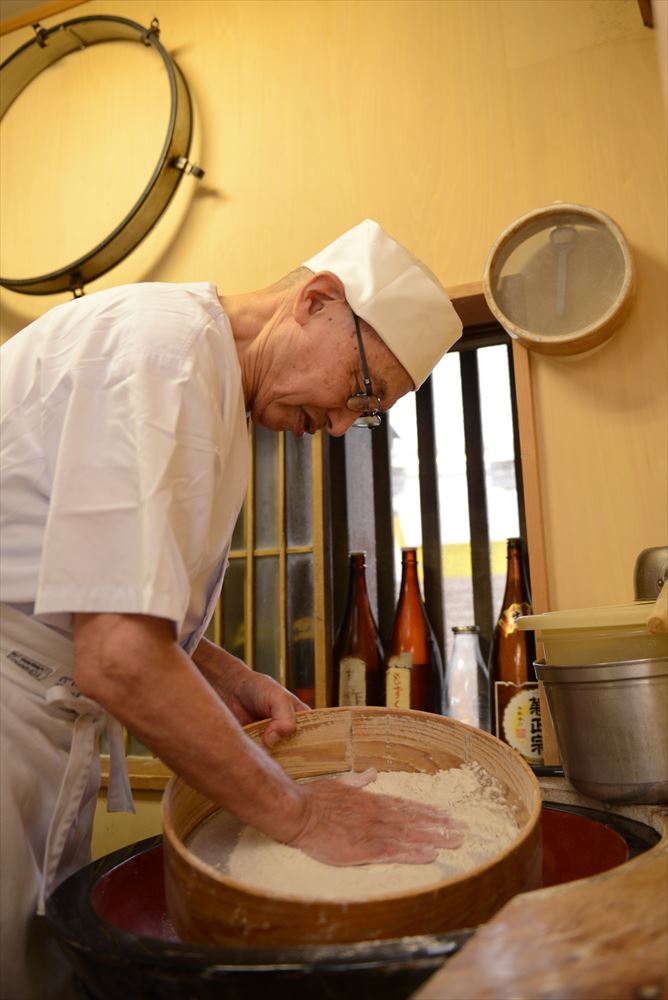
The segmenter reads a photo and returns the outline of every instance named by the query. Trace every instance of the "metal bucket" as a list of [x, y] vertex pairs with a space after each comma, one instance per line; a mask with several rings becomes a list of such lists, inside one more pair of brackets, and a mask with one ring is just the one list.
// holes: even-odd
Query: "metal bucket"
[[544, 684], [565, 774], [570, 783], [585, 796], [611, 803], [665, 803], [668, 799], [668, 657], [574, 666], [545, 665], [541, 660], [535, 664], [537, 676]]

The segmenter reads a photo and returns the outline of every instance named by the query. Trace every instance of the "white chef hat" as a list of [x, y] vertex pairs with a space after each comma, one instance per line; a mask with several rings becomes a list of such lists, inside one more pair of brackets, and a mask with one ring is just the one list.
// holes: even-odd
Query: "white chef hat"
[[422, 384], [440, 359], [461, 335], [462, 324], [447, 294], [434, 274], [409, 251], [387, 234], [376, 221], [365, 220], [339, 237], [303, 264], [313, 271], [331, 271], [343, 281], [347, 300], [354, 312], [372, 327], [411, 376], [416, 389]]

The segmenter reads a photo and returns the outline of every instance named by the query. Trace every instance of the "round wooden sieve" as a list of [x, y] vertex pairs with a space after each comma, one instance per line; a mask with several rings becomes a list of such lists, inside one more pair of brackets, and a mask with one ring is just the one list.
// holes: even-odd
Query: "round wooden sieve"
[[[303, 778], [373, 767], [380, 771], [413, 771], [431, 773], [476, 760], [503, 785], [509, 802], [515, 807], [520, 829], [516, 840], [501, 853], [468, 873], [416, 891], [348, 902], [307, 900], [258, 892], [235, 881], [189, 852], [186, 842], [191, 833], [220, 807], [176, 777], [171, 780], [163, 800], [163, 815], [166, 897], [170, 916], [181, 938], [188, 942], [265, 947], [344, 943], [440, 932], [476, 926], [488, 919], [513, 895], [541, 885], [540, 788], [530, 768], [515, 751], [486, 733], [435, 714], [382, 708], [319, 709], [299, 715], [297, 731], [271, 753], [292, 777]], [[249, 737], [259, 743], [265, 721], [246, 727]]]
[[509, 335], [538, 353], [565, 355], [584, 352], [606, 341], [627, 316], [632, 302], [635, 284], [634, 266], [628, 244], [619, 226], [606, 214], [596, 209], [572, 203], [557, 203], [530, 212], [513, 222], [496, 240], [489, 254], [483, 278], [484, 295], [491, 311]]

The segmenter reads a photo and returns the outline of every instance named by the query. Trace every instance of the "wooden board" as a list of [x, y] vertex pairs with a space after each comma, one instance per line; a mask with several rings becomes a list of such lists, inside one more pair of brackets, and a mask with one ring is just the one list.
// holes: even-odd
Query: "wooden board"
[[663, 810], [663, 838], [656, 847], [632, 861], [597, 876], [515, 897], [454, 957], [443, 966], [415, 996], [415, 1000], [461, 1000], [467, 998], [498, 1000], [521, 997], [567, 1000], [660, 1000], [668, 994], [668, 811]]

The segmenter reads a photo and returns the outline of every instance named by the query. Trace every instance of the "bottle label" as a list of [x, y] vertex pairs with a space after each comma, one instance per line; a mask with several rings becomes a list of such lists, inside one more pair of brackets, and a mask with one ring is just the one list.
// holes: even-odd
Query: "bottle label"
[[531, 609], [528, 603], [523, 602], [521, 603], [513, 603], [503, 610], [499, 619], [498, 625], [503, 635], [507, 636], [517, 631], [517, 619], [521, 616], [531, 614]]
[[410, 709], [412, 658], [412, 652], [402, 652], [389, 658], [386, 674], [386, 703], [387, 707]]
[[529, 683], [518, 685], [508, 682], [495, 682], [496, 735], [515, 749], [531, 764], [538, 765], [543, 763], [543, 751], [540, 703], [537, 683]]
[[366, 705], [366, 665], [363, 660], [355, 657], [343, 657], [340, 662], [339, 701], [339, 706], [347, 706]]

